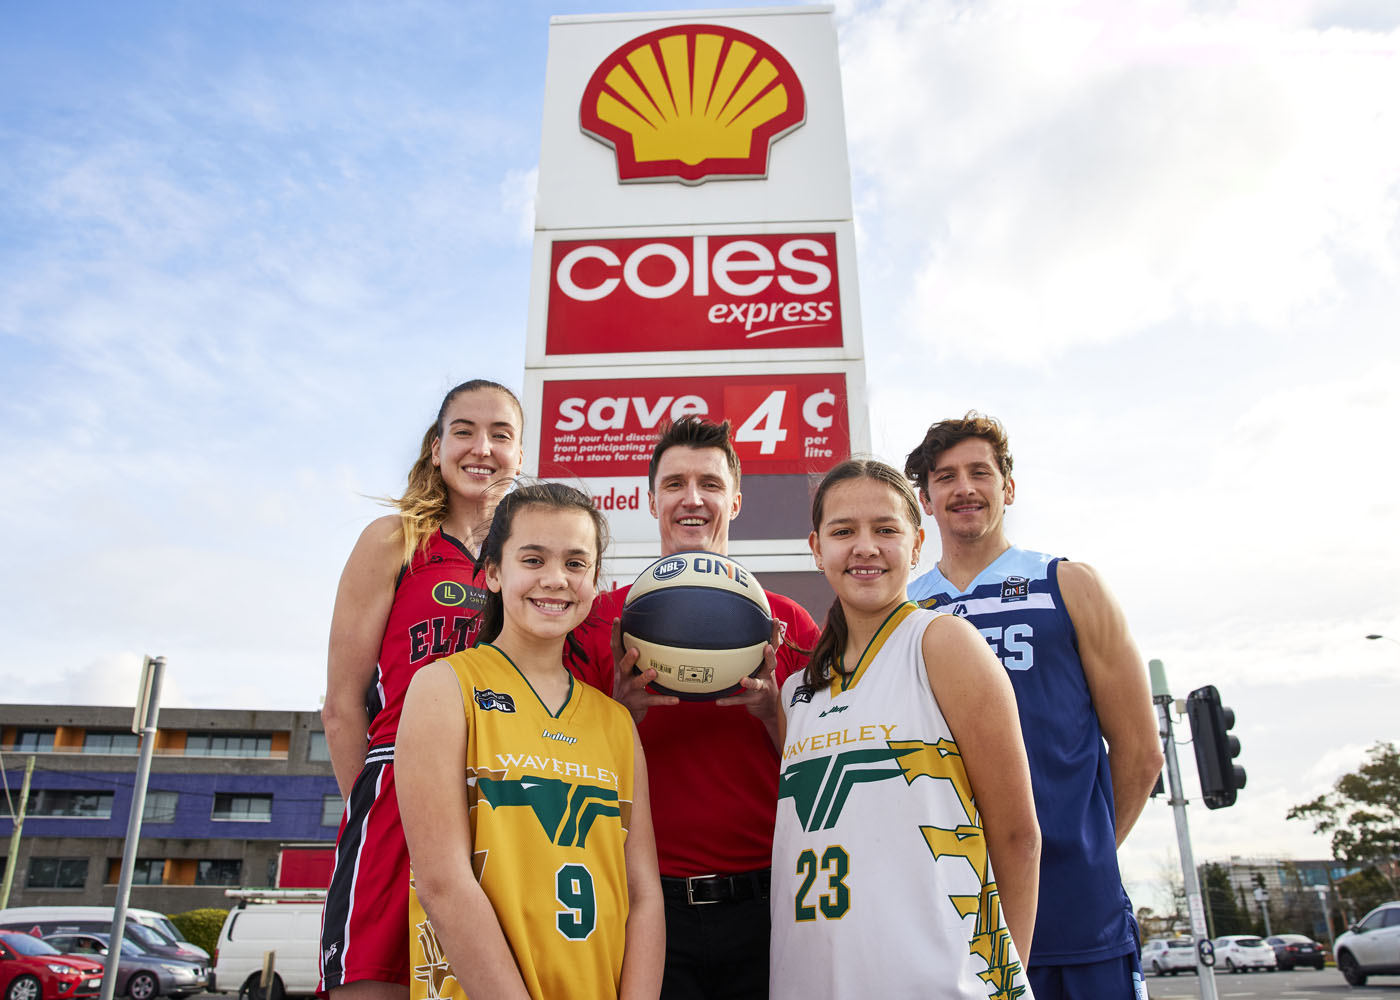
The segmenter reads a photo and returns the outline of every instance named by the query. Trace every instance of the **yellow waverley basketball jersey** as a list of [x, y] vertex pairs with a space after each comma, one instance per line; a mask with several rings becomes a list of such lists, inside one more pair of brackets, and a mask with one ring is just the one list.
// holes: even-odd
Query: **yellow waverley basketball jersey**
[[[529, 992], [536, 1000], [616, 998], [619, 986], [629, 904], [624, 853], [633, 795], [634, 735], [627, 709], [598, 691], [573, 679], [567, 700], [557, 714], [549, 713], [523, 675], [501, 651], [488, 644], [455, 654], [446, 660], [459, 679], [467, 721], [466, 773], [474, 873], [491, 903]], [[416, 894], [410, 886], [411, 1000], [467, 996], [445, 959]]]

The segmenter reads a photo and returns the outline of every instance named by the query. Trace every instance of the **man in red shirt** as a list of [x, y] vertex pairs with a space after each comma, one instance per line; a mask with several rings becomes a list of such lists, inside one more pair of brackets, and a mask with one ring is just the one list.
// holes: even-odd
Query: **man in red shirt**
[[[777, 798], [779, 689], [788, 675], [802, 670], [820, 632], [808, 612], [791, 599], [766, 591], [776, 624], [776, 654], [758, 677], [743, 679], [743, 693], [707, 702], [686, 701], [647, 690], [657, 671], [634, 672], [637, 650], [622, 651], [618, 618], [629, 587], [599, 594], [589, 617], [573, 634], [579, 643], [568, 664], [576, 676], [626, 704], [637, 724], [647, 760], [653, 815], [667, 917], [667, 953], [662, 999], [767, 997], [769, 934], [769, 867]], [[667, 426], [654, 448], [649, 470], [649, 509], [659, 522], [661, 555], [699, 549], [727, 555], [729, 523], [741, 511], [740, 468], [728, 427], [692, 415]]]

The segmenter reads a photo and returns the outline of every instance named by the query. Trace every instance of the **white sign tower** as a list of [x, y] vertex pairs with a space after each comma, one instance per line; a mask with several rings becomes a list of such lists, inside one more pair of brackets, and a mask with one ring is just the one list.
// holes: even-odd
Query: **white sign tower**
[[657, 528], [647, 509], [647, 466], [659, 426], [689, 412], [731, 421], [743, 469], [744, 511], [731, 527], [730, 552], [759, 574], [767, 586], [801, 599], [822, 593], [806, 544], [811, 482], [846, 456], [870, 450], [849, 179], [836, 35], [829, 6], [684, 13], [555, 17], [551, 22], [536, 214], [525, 380], [526, 412], [540, 415], [528, 429], [527, 456], [533, 474], [585, 484], [608, 516], [614, 536], [607, 567], [616, 580], [628, 580], [657, 555]]

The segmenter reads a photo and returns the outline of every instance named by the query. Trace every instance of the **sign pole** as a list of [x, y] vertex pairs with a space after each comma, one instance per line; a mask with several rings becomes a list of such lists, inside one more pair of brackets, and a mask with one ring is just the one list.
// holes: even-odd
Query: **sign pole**
[[1196, 940], [1198, 982], [1203, 1000], [1219, 1000], [1213, 973], [1214, 958], [1213, 947], [1208, 935], [1201, 888], [1193, 857], [1178, 760], [1173, 736], [1170, 709], [1172, 702], [1162, 661], [1154, 658], [1149, 664], [1154, 702], [1157, 706], [1166, 760], [1169, 795], [1176, 823], [1179, 852], [1193, 936]]
[[14, 874], [18, 861], [18, 856], [21, 834], [27, 811], [27, 803], [32, 775], [36, 760], [35, 756], [30, 755], [27, 760], [20, 798], [20, 803], [17, 813], [13, 818], [13, 826], [10, 841], [8, 858], [3, 881], [3, 888], [0, 888], [0, 909], [7, 907], [12, 887]]
[[113, 1000], [124, 934], [128, 902], [141, 829], [147, 787], [157, 730], [160, 690], [166, 658], [160, 657], [146, 657], [131, 730], [141, 735], [141, 748], [137, 773], [134, 781], [120, 876], [114, 907], [100, 1000]]

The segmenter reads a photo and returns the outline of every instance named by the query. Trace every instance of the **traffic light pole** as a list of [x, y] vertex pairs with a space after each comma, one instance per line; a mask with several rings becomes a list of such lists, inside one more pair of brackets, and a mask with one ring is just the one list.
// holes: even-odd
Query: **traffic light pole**
[[1193, 936], [1195, 938], [1198, 980], [1203, 1000], [1219, 1000], [1213, 973], [1214, 955], [1206, 922], [1202, 892], [1193, 856], [1175, 742], [1172, 729], [1171, 712], [1172, 698], [1169, 692], [1163, 662], [1154, 658], [1149, 663], [1154, 703], [1157, 707], [1167, 769], [1169, 799], [1175, 817], [1179, 852]]

